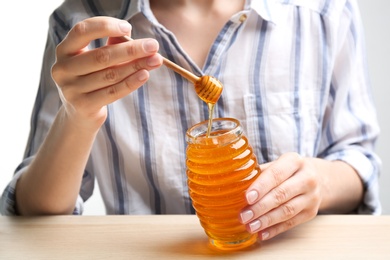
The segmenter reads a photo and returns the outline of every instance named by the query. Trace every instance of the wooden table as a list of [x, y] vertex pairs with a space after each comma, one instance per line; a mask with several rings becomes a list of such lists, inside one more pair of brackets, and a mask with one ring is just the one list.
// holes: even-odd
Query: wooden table
[[64, 216], [42, 217], [0, 217], [0, 259], [109, 259], [113, 260], [122, 259], [259, 259], [390, 259], [390, 216], [330, 215], [317, 217], [313, 220], [265, 242], [261, 242], [246, 250], [226, 253], [216, 251], [209, 247], [207, 238], [196, 217], [192, 215], [164, 215], [162, 216]]

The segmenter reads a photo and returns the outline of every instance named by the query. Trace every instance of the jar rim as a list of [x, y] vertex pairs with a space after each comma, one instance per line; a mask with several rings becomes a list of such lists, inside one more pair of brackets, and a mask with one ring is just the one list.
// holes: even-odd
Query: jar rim
[[[187, 130], [186, 135], [186, 139], [187, 143], [197, 143], [202, 142], [206, 139], [220, 139], [226, 136], [233, 135], [240, 136], [242, 133], [242, 127], [240, 121], [234, 118], [230, 118], [226, 117], [227, 118], [214, 118], [212, 121], [211, 133], [209, 137], [206, 137], [208, 126], [208, 120], [205, 120], [194, 125]], [[218, 130], [224, 130], [223, 134], [213, 135], [212, 133]]]

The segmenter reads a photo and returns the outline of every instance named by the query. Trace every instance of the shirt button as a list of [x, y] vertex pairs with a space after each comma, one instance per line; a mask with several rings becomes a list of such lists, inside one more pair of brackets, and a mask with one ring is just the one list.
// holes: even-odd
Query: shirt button
[[239, 20], [241, 23], [245, 21], [247, 19], [247, 15], [246, 14], [242, 14], [239, 19]]

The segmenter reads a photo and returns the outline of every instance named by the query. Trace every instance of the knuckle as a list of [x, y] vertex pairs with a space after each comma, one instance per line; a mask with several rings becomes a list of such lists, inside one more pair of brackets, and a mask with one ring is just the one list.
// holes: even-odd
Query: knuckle
[[104, 78], [103, 76], [104, 81], [109, 82], [115, 82], [117, 81], [119, 77], [118, 72], [114, 69], [110, 68], [106, 70], [104, 74]]
[[318, 186], [318, 180], [314, 174], [311, 174], [307, 180], [309, 187], [315, 188], [314, 187]]
[[289, 204], [284, 204], [282, 207], [283, 212], [285, 216], [289, 218], [290, 217], [295, 216], [296, 212], [295, 207], [293, 205]]
[[271, 170], [271, 174], [276, 184], [277, 185], [278, 185], [283, 182], [283, 177], [282, 179], [283, 174], [282, 170], [278, 167], [273, 167], [269, 170]]
[[132, 67], [135, 72], [143, 69], [143, 68], [139, 62], [134, 62], [133, 64], [132, 62]]
[[109, 49], [103, 48], [99, 48], [98, 50], [97, 48], [95, 55], [95, 59], [98, 64], [105, 65], [109, 64], [110, 60], [110, 54], [108, 50]]
[[284, 222], [285, 228], [284, 230], [287, 230], [292, 228], [296, 226], [295, 220], [292, 218], [293, 219], [288, 219], [288, 220]]
[[64, 63], [56, 62], [52, 65], [51, 70], [51, 75], [54, 81], [58, 82], [61, 78], [65, 77], [63, 76], [66, 72], [67, 74], [67, 67]]
[[74, 33], [78, 35], [82, 35], [86, 33], [86, 23], [85, 21], [81, 21], [77, 23], [76, 23], [74, 27], [73, 28]]
[[110, 86], [106, 88], [106, 92], [109, 97], [113, 97], [114, 98], [118, 95], [118, 91], [116, 87], [114, 86]]
[[136, 56], [136, 49], [134, 44], [128, 44], [126, 50], [126, 52], [129, 57], [133, 57]]
[[318, 186], [319, 185], [318, 180], [315, 175], [309, 172], [308, 173], [307, 175], [306, 173], [306, 177], [303, 182], [302, 185], [303, 186], [310, 190], [316, 190], [316, 189]]
[[288, 196], [288, 192], [284, 189], [280, 187], [278, 187], [274, 189], [274, 197], [277, 205], [281, 205], [282, 204], [287, 200]]

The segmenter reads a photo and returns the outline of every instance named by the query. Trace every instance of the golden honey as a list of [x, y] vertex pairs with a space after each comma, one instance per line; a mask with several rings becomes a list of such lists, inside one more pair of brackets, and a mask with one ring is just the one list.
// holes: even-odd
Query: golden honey
[[186, 153], [187, 157], [187, 170], [189, 193], [196, 213], [212, 245], [222, 250], [237, 250], [251, 245], [257, 241], [257, 234], [248, 233], [246, 228], [239, 220], [239, 214], [246, 205], [245, 192], [253, 182], [260, 174], [260, 169], [256, 158], [238, 120], [231, 118], [217, 118], [212, 120], [210, 135], [207, 136], [208, 120], [197, 124], [187, 131], [186, 139], [188, 144]]

